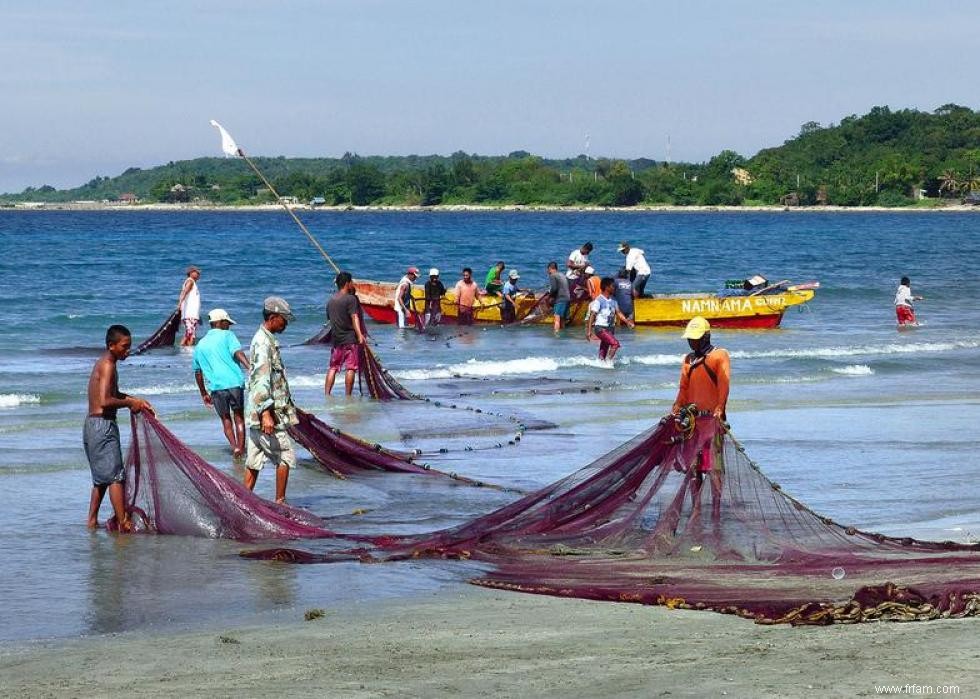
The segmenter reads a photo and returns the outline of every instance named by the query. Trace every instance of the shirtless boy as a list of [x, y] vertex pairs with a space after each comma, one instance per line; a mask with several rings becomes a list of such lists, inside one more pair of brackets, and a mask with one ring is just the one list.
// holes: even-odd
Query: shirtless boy
[[97, 518], [100, 507], [107, 489], [120, 532], [129, 532], [133, 528], [124, 505], [125, 491], [124, 487], [125, 473], [121, 450], [120, 434], [116, 420], [117, 411], [124, 407], [135, 413], [145, 410], [153, 414], [153, 407], [145, 400], [119, 392], [118, 383], [117, 362], [127, 359], [132, 345], [131, 333], [123, 325], [113, 325], [108, 328], [105, 341], [106, 349], [94, 365], [88, 384], [88, 415], [84, 423], [83, 440], [85, 451], [90, 467], [93, 481], [87, 527], [94, 529], [98, 526]]

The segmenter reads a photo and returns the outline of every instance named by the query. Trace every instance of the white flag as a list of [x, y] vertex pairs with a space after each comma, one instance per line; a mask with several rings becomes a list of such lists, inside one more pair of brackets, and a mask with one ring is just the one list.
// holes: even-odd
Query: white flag
[[222, 142], [221, 145], [223, 152], [230, 157], [235, 157], [240, 155], [240, 149], [231, 136], [216, 120], [210, 120], [210, 124], [218, 129], [220, 133]]

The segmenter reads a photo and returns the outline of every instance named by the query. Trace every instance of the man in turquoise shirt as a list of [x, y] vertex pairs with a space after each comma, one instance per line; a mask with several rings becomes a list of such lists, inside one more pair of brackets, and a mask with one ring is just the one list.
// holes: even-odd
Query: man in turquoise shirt
[[221, 420], [224, 433], [232, 449], [233, 458], [237, 461], [243, 458], [245, 446], [244, 405], [244, 392], [245, 376], [242, 370], [249, 371], [249, 362], [238, 339], [229, 328], [235, 323], [224, 309], [213, 309], [209, 314], [210, 329], [201, 341], [194, 347], [192, 367], [198, 387], [205, 405], [214, 409]]

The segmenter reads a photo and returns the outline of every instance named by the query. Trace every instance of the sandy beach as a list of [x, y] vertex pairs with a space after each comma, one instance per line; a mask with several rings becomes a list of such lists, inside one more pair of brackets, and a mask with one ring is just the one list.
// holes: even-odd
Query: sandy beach
[[[653, 212], [672, 213], [700, 213], [713, 212], [748, 213], [784, 212], [819, 213], [887, 213], [980, 212], [980, 206], [957, 204], [930, 207], [836, 206], [728, 206], [643, 204], [626, 207], [529, 205], [510, 204], [500, 205], [454, 204], [427, 206], [388, 206], [384, 205], [356, 206], [348, 205], [311, 207], [307, 205], [289, 204], [289, 209], [313, 213], [362, 212], [441, 213], [466, 212], [556, 212], [582, 213], [591, 212], [649, 213]], [[196, 203], [177, 204], [157, 203], [122, 204], [114, 202], [71, 202], [59, 203], [21, 202], [1, 207], [0, 211], [50, 211], [57, 210], [80, 211], [150, 211], [157, 212], [178, 211], [261, 212], [282, 212], [282, 204], [262, 204], [243, 206]]]
[[159, 635], [127, 634], [0, 647], [0, 684], [10, 696], [254, 696], [271, 692], [289, 696], [611, 696], [875, 696], [876, 685], [957, 686], [962, 697], [980, 692], [976, 620], [797, 628], [758, 626], [741, 619], [716, 614], [505, 593], [474, 588], [454, 588], [426, 598], [378, 605], [325, 609], [324, 617], [304, 622], [304, 610], [295, 609], [295, 620], [275, 625]]

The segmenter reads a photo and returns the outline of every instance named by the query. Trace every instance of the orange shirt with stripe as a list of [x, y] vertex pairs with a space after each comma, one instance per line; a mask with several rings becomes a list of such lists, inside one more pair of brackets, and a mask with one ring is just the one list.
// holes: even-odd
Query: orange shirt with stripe
[[586, 284], [591, 299], [594, 300], [601, 294], [601, 278], [597, 275], [593, 275], [587, 279]]
[[693, 403], [702, 411], [714, 412], [719, 407], [724, 411], [728, 400], [730, 385], [730, 357], [727, 349], [715, 348], [705, 358], [705, 364], [714, 372], [718, 383], [714, 382], [705, 367], [699, 366], [692, 368], [690, 354], [685, 357], [681, 371], [679, 390], [673, 408], [675, 414], [683, 406]]

